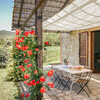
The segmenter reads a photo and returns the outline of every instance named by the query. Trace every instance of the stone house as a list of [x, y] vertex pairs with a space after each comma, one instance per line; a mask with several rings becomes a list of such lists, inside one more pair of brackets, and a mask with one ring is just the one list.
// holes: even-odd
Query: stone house
[[60, 45], [61, 52], [61, 56], [60, 60], [61, 58], [61, 62], [63, 65], [64, 61], [62, 60], [68, 56], [69, 56], [68, 60], [70, 64], [80, 65], [78, 64], [87, 66], [94, 72], [100, 72], [100, 31], [96, 29], [94, 30], [82, 32], [77, 32], [63, 33], [59, 36], [61, 36], [61, 47]]

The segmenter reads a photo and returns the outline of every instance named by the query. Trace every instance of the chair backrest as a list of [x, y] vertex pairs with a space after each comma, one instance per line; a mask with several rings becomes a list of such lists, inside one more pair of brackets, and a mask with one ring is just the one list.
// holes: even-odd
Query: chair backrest
[[92, 74], [92, 72], [86, 72], [88, 73], [83, 73], [78, 75], [79, 79], [84, 79], [88, 81], [90, 81]]

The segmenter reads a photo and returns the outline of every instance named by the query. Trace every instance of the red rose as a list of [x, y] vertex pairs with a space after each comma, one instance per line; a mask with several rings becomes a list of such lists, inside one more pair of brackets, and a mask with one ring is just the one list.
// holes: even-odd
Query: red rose
[[39, 51], [38, 47], [37, 49], [36, 47], [35, 51]]
[[21, 98], [23, 98], [24, 94], [21, 94]]
[[36, 83], [32, 83], [33, 86], [36, 86]]
[[48, 82], [48, 86], [51, 86], [52, 89], [54, 87], [54, 83], [50, 82], [49, 84]]
[[38, 84], [41, 82], [37, 81], [37, 85]]
[[49, 77], [53, 75], [53, 70], [52, 70], [47, 73], [47, 74]]
[[17, 44], [20, 42], [17, 40], [16, 43]]
[[19, 67], [20, 69], [24, 68], [24, 66], [20, 65]]
[[49, 45], [49, 42], [45, 42], [45, 45]]
[[26, 54], [24, 54], [24, 57], [26, 57]]
[[24, 34], [27, 38], [30, 33], [29, 31], [28, 31], [24, 33]]
[[19, 44], [15, 44], [15, 47], [21, 50], [21, 46]]
[[24, 85], [25, 84], [28, 82], [24, 81]]
[[20, 70], [25, 71], [25, 69], [23, 68]]
[[40, 91], [41, 93], [45, 93], [46, 91], [47, 90], [43, 87], [41, 87]]
[[47, 80], [43, 77], [45, 76], [41, 76], [40, 81], [42, 83], [46, 81]]
[[29, 33], [32, 35], [33, 34], [34, 36], [35, 32], [33, 30]]
[[28, 60], [24, 60], [24, 63], [28, 63], [30, 61]]
[[37, 74], [37, 70], [35, 70], [34, 73]]
[[18, 40], [18, 37], [15, 37], [15, 40]]
[[35, 79], [34, 79], [31, 81], [33, 85], [34, 82], [35, 84]]
[[30, 76], [31, 75], [25, 74], [24, 77], [26, 79], [28, 79]]
[[26, 98], [29, 97], [29, 93], [27, 93], [26, 96]]
[[32, 64], [29, 64], [28, 63], [27, 68], [33, 66]]
[[35, 79], [30, 82], [32, 84], [30, 85], [36, 86]]
[[30, 81], [29, 83], [26, 84], [29, 86], [31, 86], [32, 85]]
[[36, 48], [35, 51], [38, 51], [38, 48]]
[[25, 51], [30, 47], [27, 46], [22, 46], [22, 50]]
[[21, 38], [24, 40], [24, 37]]
[[24, 39], [22, 39], [18, 38], [18, 42], [23, 42]]
[[21, 31], [17, 29], [16, 31], [16, 35], [19, 35], [20, 32]]
[[29, 54], [30, 57], [32, 55], [32, 51], [31, 50], [26, 52], [28, 53], [26, 54]]

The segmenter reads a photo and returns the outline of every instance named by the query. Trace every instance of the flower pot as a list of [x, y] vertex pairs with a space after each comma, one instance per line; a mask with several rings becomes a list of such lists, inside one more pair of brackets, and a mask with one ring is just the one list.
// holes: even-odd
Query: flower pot
[[68, 65], [69, 63], [70, 62], [66, 62], [65, 65]]

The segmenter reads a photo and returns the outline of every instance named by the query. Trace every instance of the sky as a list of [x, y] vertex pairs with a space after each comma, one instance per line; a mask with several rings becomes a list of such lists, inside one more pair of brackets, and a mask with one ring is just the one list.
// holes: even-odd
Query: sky
[[14, 4], [12, 0], [0, 0], [0, 30], [4, 30], [11, 31], [12, 17], [13, 8], [12, 8]]

